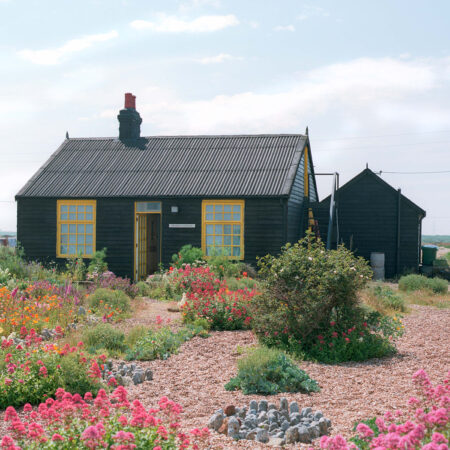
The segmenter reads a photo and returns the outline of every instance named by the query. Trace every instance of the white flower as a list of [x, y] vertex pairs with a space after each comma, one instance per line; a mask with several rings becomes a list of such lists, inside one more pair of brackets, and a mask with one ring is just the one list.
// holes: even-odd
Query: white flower
[[313, 259], [312, 257], [308, 257], [308, 258], [311, 262]]

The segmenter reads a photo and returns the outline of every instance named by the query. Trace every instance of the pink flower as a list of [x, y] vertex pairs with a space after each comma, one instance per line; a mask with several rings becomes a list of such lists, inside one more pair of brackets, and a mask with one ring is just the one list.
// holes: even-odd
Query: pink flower
[[444, 444], [448, 443], [448, 439], [440, 433], [436, 432], [432, 435], [432, 441], [437, 444]]
[[60, 434], [54, 433], [52, 437], [52, 441], [63, 441], [64, 439]]
[[373, 436], [374, 434], [373, 430], [368, 426], [365, 424], [361, 423], [359, 424], [358, 424], [356, 429], [361, 436], [365, 438], [368, 438]]

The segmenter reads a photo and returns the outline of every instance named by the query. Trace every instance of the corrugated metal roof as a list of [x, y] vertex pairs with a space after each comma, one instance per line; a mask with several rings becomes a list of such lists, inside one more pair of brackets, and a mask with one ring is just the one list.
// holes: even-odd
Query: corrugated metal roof
[[299, 134], [287, 135], [176, 136], [147, 137], [131, 142], [122, 141], [116, 138], [78, 138], [65, 140], [60, 147], [20, 191], [17, 197], [133, 197], [137, 196], [156, 197], [189, 196], [193, 197], [218, 196], [232, 197], [239, 196], [283, 196], [289, 194], [295, 174], [307, 137]]

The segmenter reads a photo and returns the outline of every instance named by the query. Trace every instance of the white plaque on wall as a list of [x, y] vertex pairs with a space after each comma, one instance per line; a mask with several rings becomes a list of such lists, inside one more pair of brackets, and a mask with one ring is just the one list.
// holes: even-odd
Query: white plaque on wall
[[195, 228], [195, 224], [169, 224], [169, 228]]

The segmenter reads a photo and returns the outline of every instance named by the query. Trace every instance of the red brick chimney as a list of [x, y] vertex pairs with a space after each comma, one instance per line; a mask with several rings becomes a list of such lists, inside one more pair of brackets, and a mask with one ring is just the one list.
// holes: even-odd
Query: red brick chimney
[[132, 140], [139, 139], [140, 135], [140, 127], [142, 120], [139, 114], [136, 110], [136, 97], [131, 93], [125, 93], [125, 100], [124, 109], [120, 110], [118, 117], [119, 123], [119, 138], [122, 140]]
[[125, 93], [125, 103], [124, 107], [127, 109], [136, 109], [136, 96], [135, 96], [131, 93]]

